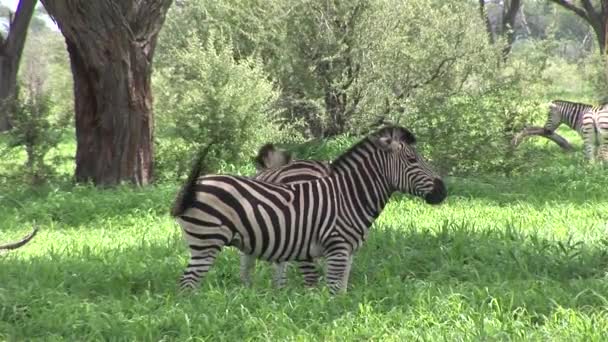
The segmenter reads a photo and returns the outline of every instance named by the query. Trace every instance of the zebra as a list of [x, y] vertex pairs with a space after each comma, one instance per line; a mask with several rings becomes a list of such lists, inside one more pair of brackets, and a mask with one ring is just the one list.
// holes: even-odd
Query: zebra
[[594, 106], [588, 104], [559, 100], [555, 100], [551, 102], [547, 121], [544, 126], [545, 133], [551, 134], [563, 123], [579, 133], [583, 140], [585, 157], [589, 160], [594, 160], [596, 155], [596, 150], [599, 150], [599, 158], [608, 161], [608, 105]]
[[32, 232], [20, 240], [15, 242], [0, 245], [0, 250], [11, 250], [19, 248], [23, 246], [32, 240], [36, 234], [37, 234], [38, 230], [35, 226]]
[[[319, 257], [325, 257], [327, 284], [331, 293], [346, 292], [353, 255], [365, 240], [372, 222], [377, 218], [392, 194], [397, 191], [409, 193], [422, 198], [429, 204], [439, 204], [448, 196], [445, 184], [426, 164], [424, 160], [415, 150], [415, 137], [408, 129], [397, 126], [390, 126], [378, 130], [357, 143], [331, 163], [329, 175], [315, 180], [291, 184], [276, 184], [238, 176], [222, 175], [201, 175], [201, 163], [204, 153], [199, 157], [174, 203], [171, 213], [180, 225], [191, 255], [187, 267], [180, 279], [180, 289], [194, 289], [211, 266], [224, 246], [231, 245], [256, 258], [274, 262], [295, 261], [312, 261]], [[241, 238], [237, 244], [234, 239], [237, 234]]]
[[[324, 177], [329, 176], [330, 172], [330, 168], [327, 162], [312, 160], [300, 160], [292, 161], [291, 155], [285, 151], [276, 148], [271, 142], [262, 146], [254, 160], [258, 174], [253, 179], [274, 183], [292, 184], [309, 181]], [[251, 274], [255, 266], [256, 256], [246, 254], [241, 251], [240, 258], [240, 277], [242, 282], [248, 286], [251, 285]], [[316, 263], [308, 261], [301, 261], [297, 263], [300, 271], [303, 274], [306, 287], [312, 287], [318, 282], [319, 276], [316, 270]], [[286, 282], [286, 272], [287, 262], [275, 263], [274, 283], [277, 288], [283, 287]]]

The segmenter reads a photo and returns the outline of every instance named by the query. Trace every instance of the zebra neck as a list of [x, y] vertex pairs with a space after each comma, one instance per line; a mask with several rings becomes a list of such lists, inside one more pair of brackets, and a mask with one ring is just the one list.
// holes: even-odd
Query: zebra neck
[[582, 116], [587, 110], [592, 109], [590, 105], [579, 103], [565, 103], [561, 109], [561, 122], [565, 124], [577, 132], [581, 133]]
[[348, 226], [353, 228], [360, 234], [365, 234], [373, 222], [380, 214], [387, 203], [393, 191], [386, 179], [380, 165], [376, 165], [372, 162], [378, 159], [368, 156], [371, 158], [348, 158], [351, 160], [342, 160], [342, 164], [334, 166], [334, 172], [332, 179], [336, 187], [340, 199], [339, 220]]

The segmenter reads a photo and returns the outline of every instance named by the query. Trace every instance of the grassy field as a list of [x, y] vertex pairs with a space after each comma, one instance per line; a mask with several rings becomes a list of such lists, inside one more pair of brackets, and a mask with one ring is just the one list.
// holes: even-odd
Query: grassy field
[[527, 143], [528, 147], [542, 151], [529, 174], [506, 178], [499, 176], [448, 178], [449, 198], [442, 206], [432, 207], [406, 196], [395, 196], [373, 228], [368, 243], [356, 254], [348, 294], [332, 297], [324, 287], [307, 291], [292, 269], [288, 288], [278, 291], [270, 288], [271, 267], [260, 261], [251, 289], [241, 286], [238, 276], [238, 255], [234, 249], [225, 249], [197, 294], [177, 295], [177, 281], [186, 264], [188, 255], [177, 226], [167, 213], [178, 184], [165, 184], [140, 190], [128, 188], [100, 191], [93, 188], [55, 185], [36, 189], [11, 186], [7, 181], [0, 188], [0, 241], [14, 240], [26, 234], [35, 220], [41, 230], [35, 240], [22, 249], [0, 255], [0, 340], [16, 341], [49, 340], [231, 340], [374, 340], [391, 341], [414, 340], [495, 340], [608, 341], [608, 172], [600, 167], [583, 164], [580, 153], [566, 155], [544, 142]]

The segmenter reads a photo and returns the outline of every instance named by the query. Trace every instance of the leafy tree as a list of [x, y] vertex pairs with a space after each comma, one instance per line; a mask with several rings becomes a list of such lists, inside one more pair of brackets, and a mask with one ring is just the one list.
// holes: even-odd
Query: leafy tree
[[[595, 33], [599, 49], [599, 53], [602, 57], [604, 66], [604, 76], [600, 87], [605, 89], [608, 84], [608, 0], [601, 0], [593, 2], [590, 0], [580, 0], [578, 6], [574, 1], [566, 0], [549, 0], [552, 2], [559, 5], [575, 14], [587, 22], [592, 28]], [[603, 100], [606, 101], [608, 97], [604, 89], [603, 94]]]

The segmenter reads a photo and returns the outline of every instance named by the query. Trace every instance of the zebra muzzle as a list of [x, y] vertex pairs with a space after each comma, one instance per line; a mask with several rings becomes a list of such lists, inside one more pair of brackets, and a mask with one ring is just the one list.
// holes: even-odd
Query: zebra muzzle
[[443, 181], [439, 178], [435, 178], [433, 182], [434, 184], [433, 190], [424, 196], [426, 203], [431, 204], [438, 204], [442, 202], [447, 196], [447, 189]]

